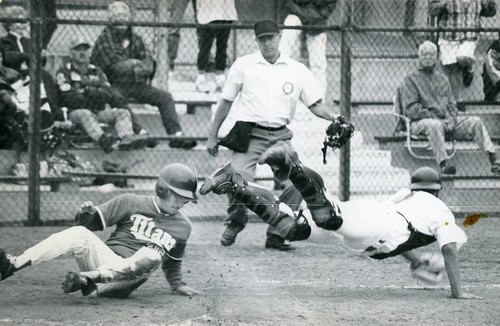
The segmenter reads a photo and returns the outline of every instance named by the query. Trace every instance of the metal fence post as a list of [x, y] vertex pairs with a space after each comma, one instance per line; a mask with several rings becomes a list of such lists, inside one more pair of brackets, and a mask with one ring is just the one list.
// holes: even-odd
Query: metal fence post
[[41, 139], [40, 138], [41, 119], [40, 104], [40, 98], [41, 92], [40, 88], [41, 82], [41, 74], [42, 30], [43, 26], [41, 12], [41, 2], [33, 0], [30, 4], [30, 39], [30, 95], [28, 125], [28, 143], [29, 165], [28, 200], [28, 219], [27, 224], [32, 226], [37, 225], [41, 225], [40, 214], [40, 176], [39, 171]]
[[[341, 57], [340, 98], [340, 114], [349, 118], [351, 115], [351, 50], [350, 37], [349, 33], [351, 28], [351, 14], [350, 5], [344, 6], [345, 12], [344, 23], [341, 27]], [[349, 200], [350, 186], [350, 142], [348, 142], [340, 149], [339, 176], [339, 198], [341, 201], [345, 201]]]

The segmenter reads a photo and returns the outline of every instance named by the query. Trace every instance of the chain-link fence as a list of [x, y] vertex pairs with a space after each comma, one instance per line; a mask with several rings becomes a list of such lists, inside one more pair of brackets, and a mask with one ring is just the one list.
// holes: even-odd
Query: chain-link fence
[[[209, 156], [204, 146], [228, 68], [239, 57], [259, 50], [251, 26], [260, 19], [273, 19], [283, 27], [282, 46], [294, 58], [308, 65], [326, 89], [325, 102], [335, 111], [349, 116], [356, 127], [355, 135], [346, 149], [328, 153], [326, 166], [322, 161], [321, 147], [328, 122], [317, 118], [304, 107], [298, 109], [289, 127], [295, 133], [292, 142], [305, 164], [315, 169], [324, 177], [327, 187], [343, 199], [368, 197], [380, 200], [408, 184], [410, 172], [420, 166], [427, 165], [440, 169], [427, 140], [408, 138], [405, 133], [396, 132], [395, 95], [404, 78], [418, 68], [417, 48], [425, 40], [443, 31], [465, 31], [480, 32], [476, 45], [470, 85], [452, 85], [461, 116], [480, 116], [497, 151], [500, 137], [500, 105], [493, 100], [485, 103], [483, 77], [490, 46], [498, 37], [498, 15], [479, 18], [482, 25], [434, 26], [428, 3], [450, 5], [461, 1], [324, 1], [324, 16], [328, 17], [323, 27], [289, 26], [302, 20], [292, 17], [286, 1], [236, 0], [233, 9], [230, 1], [214, 0], [210, 1], [168, 0], [125, 1], [131, 10], [130, 22], [113, 24], [108, 1], [87, 1], [63, 0], [25, 3], [19, 0], [4, 0], [0, 5], [2, 13], [0, 20], [6, 29], [1, 33], [3, 65], [19, 70], [21, 80], [40, 78], [44, 88], [25, 82], [18, 88], [1, 87], [8, 97], [18, 97], [16, 104], [23, 106], [27, 116], [2, 127], [0, 165], [0, 223], [27, 221], [36, 224], [70, 219], [85, 199], [100, 203], [121, 192], [152, 193], [157, 173], [168, 162], [183, 162], [193, 167], [202, 179], [229, 158], [230, 152], [221, 147], [218, 157]], [[457, 174], [444, 176], [442, 198], [457, 212], [499, 211], [500, 178], [491, 172], [488, 157], [473, 140], [447, 141], [446, 148], [456, 151], [447, 163], [456, 166]], [[67, 94], [74, 92], [73, 96], [88, 95], [102, 80], [97, 69], [82, 70], [81, 65], [99, 66], [117, 94], [109, 95], [94, 107], [76, 115], [77, 106]], [[225, 216], [225, 197], [210, 195], [184, 209], [191, 216]], [[147, 62], [129, 75], [120, 75], [106, 64], [115, 61], [111, 49]], [[269, 189], [274, 187], [271, 170], [265, 166], [258, 166], [256, 180]], [[24, 23], [32, 26], [27, 39], [19, 41], [7, 34]], [[55, 128], [45, 130], [44, 108], [48, 104], [58, 122]], [[13, 65], [12, 59], [16, 50], [31, 68]], [[27, 15], [23, 17], [9, 8], [27, 4]], [[30, 99], [30, 92], [41, 92], [40, 103]], [[9, 121], [7, 105], [1, 104], [4, 121]], [[123, 35], [121, 43], [112, 44], [116, 35]], [[40, 73], [36, 73], [37, 54], [40, 54]], [[101, 113], [107, 109], [115, 112], [108, 117]], [[2, 75], [2, 84], [11, 83]], [[22, 131], [13, 134], [13, 127]], [[463, 15], [464, 8], [455, 11]], [[125, 139], [133, 134], [129, 144]]]

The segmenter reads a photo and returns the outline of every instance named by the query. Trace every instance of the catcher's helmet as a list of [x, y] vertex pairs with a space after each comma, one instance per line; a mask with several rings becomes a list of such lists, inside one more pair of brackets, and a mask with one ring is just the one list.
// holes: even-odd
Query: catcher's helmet
[[155, 187], [156, 193], [160, 198], [164, 199], [167, 193], [167, 189], [169, 189], [176, 194], [180, 196], [191, 200], [195, 203], [198, 199], [196, 194], [197, 188], [197, 175], [192, 169], [185, 165], [180, 163], [173, 163], [165, 166], [161, 171]]
[[414, 171], [411, 176], [411, 181], [410, 190], [439, 190], [442, 188], [441, 183], [441, 176], [433, 169], [429, 167], [421, 167]]

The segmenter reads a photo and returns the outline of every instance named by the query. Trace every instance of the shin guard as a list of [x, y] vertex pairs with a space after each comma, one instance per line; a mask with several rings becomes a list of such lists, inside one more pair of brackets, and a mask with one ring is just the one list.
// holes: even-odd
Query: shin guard
[[294, 186], [299, 191], [306, 203], [317, 226], [329, 230], [337, 230], [342, 225], [343, 221], [340, 212], [340, 210], [336, 204], [327, 199], [323, 180], [319, 174], [312, 170], [300, 164], [295, 164], [292, 169], [290, 175], [290, 179]]

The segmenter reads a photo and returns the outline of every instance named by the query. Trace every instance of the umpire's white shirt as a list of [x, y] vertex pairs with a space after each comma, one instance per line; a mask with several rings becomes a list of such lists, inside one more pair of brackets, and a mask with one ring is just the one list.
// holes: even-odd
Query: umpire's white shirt
[[234, 102], [231, 108], [231, 115], [236, 120], [254, 122], [260, 125], [270, 127], [279, 127], [288, 124], [293, 118], [298, 101], [302, 102], [307, 108], [322, 98], [321, 88], [310, 70], [304, 65], [284, 55], [280, 55], [276, 63], [271, 64], [265, 60], [260, 51], [254, 53], [238, 58], [231, 67], [222, 93], [222, 98]]

